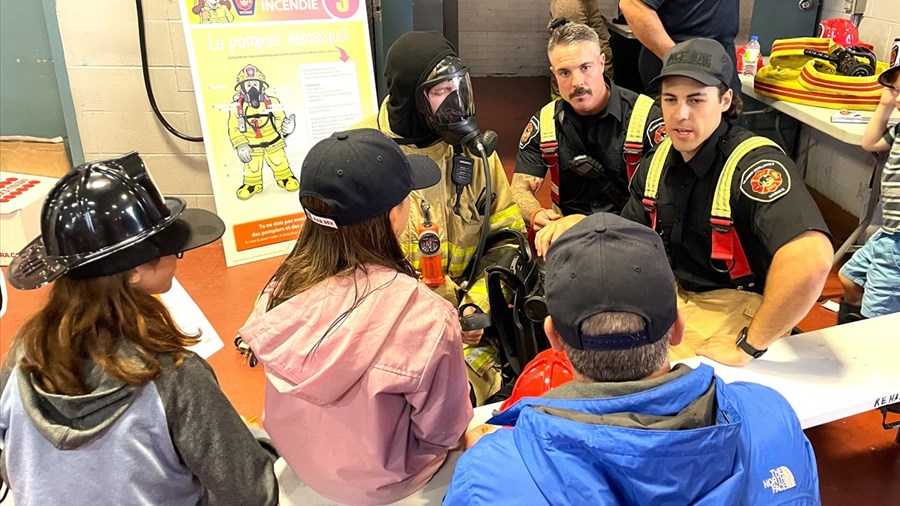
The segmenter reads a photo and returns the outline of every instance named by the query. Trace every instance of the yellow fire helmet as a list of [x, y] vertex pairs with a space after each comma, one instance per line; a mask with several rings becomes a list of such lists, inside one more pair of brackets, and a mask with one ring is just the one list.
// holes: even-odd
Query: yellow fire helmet
[[238, 74], [236, 80], [235, 90], [239, 89], [241, 83], [250, 80], [258, 80], [261, 84], [263, 89], [268, 87], [265, 76], [255, 65], [246, 65]]

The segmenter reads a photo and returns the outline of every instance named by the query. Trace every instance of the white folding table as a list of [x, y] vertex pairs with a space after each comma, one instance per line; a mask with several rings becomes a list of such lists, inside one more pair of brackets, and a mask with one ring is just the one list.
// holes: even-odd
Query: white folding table
[[[704, 357], [697, 357], [681, 361], [694, 368], [702, 362], [713, 367], [717, 375], [727, 382], [742, 381], [756, 382], [773, 388], [784, 396], [795, 410], [803, 428], [809, 428], [900, 401], [900, 313], [781, 338], [771, 346], [764, 356], [742, 367], [733, 367], [720, 364]], [[485, 422], [499, 406], [499, 403], [476, 408], [472, 426]]]

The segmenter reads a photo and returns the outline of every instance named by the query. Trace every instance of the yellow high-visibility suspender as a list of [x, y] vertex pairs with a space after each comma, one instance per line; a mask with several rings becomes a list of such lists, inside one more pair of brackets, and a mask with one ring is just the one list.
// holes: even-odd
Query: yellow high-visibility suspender
[[626, 163], [626, 168], [628, 181], [630, 181], [634, 173], [639, 165], [643, 155], [643, 138], [647, 120], [653, 104], [653, 99], [645, 95], [639, 94], [631, 113], [626, 131], [626, 136], [623, 148], [623, 157]]
[[[731, 189], [735, 170], [742, 159], [753, 150], [767, 146], [781, 150], [780, 146], [767, 138], [755, 136], [741, 142], [727, 159], [717, 182], [710, 214], [710, 224], [712, 231], [711, 259], [724, 262], [733, 282], [753, 276], [736, 232], [733, 227], [731, 203]], [[656, 203], [659, 196], [659, 185], [665, 169], [665, 164], [672, 145], [671, 139], [666, 138], [658, 146], [651, 161], [644, 189], [644, 198], [642, 203], [650, 216], [652, 229], [656, 230], [657, 214]]]
[[550, 178], [551, 200], [557, 211], [559, 211], [560, 198], [559, 185], [559, 169], [558, 146], [556, 131], [555, 110], [556, 112], [557, 102], [561, 99], [557, 99], [544, 106], [540, 112], [540, 146], [542, 158], [550, 173]]

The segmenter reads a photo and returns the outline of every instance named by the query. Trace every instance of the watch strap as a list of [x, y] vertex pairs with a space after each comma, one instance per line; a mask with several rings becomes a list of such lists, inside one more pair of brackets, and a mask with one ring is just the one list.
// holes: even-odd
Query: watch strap
[[758, 350], [748, 343], [747, 344], [748, 327], [744, 327], [741, 331], [736, 341], [736, 345], [742, 350], [753, 358], [756, 359], [761, 357], [766, 353], [767, 349]]

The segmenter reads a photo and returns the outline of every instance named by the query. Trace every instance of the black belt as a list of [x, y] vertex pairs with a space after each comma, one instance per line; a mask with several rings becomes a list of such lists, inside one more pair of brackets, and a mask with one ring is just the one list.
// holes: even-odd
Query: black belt
[[276, 134], [276, 138], [274, 139], [275, 140], [262, 142], [258, 144], [250, 144], [248, 145], [252, 148], [262, 148], [264, 149], [282, 140], [282, 138], [280, 134]]

